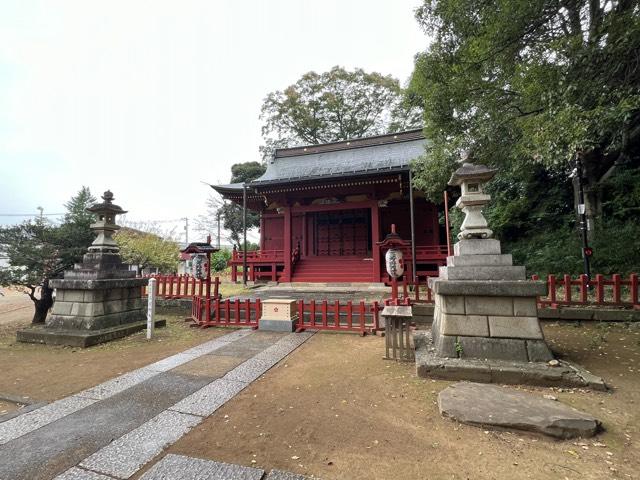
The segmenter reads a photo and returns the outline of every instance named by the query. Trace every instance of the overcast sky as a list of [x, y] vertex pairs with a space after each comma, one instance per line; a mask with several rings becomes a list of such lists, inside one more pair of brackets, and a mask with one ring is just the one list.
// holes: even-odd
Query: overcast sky
[[[35, 213], [41, 205], [45, 214], [64, 211], [63, 204], [84, 184], [95, 194], [111, 189], [131, 220], [164, 221], [200, 215], [210, 189], [200, 182], [227, 183], [232, 163], [260, 160], [258, 148], [261, 143], [259, 113], [262, 101], [269, 92], [287, 87], [309, 70], [325, 71], [336, 65], [391, 74], [405, 83], [412, 70], [414, 54], [426, 47], [427, 40], [412, 16], [420, 0], [201, 0], [48, 1], [0, 0], [0, 214]], [[0, 224], [16, 221], [16, 217], [2, 216]]]

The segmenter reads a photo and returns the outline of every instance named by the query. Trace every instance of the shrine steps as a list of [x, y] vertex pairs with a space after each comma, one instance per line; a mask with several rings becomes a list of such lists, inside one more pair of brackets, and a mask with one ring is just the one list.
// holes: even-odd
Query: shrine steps
[[374, 282], [374, 275], [373, 262], [370, 260], [366, 260], [361, 257], [337, 256], [321, 256], [317, 257], [308, 257], [300, 260], [295, 266], [293, 274], [292, 282], [305, 282], [309, 283], [318, 282]]

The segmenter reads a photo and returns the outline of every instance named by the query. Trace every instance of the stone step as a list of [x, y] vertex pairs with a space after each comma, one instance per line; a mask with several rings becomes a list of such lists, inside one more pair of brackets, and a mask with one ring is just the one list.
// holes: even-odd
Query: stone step
[[439, 268], [439, 278], [445, 280], [526, 280], [525, 266], [448, 266]]
[[512, 254], [502, 254], [500, 255], [467, 255], [451, 256], [447, 257], [447, 266], [454, 266], [458, 267], [469, 266], [512, 266]]

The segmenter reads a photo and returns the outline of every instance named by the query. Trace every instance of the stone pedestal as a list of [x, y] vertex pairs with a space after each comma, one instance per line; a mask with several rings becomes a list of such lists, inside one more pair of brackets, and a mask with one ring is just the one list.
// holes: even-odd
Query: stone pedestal
[[[65, 271], [63, 279], [50, 280], [50, 286], [57, 291], [51, 314], [47, 319], [44, 327], [34, 327], [19, 331], [17, 335], [18, 342], [41, 343], [85, 347], [122, 337], [146, 328], [146, 303], [142, 298], [142, 287], [148, 283], [147, 279], [135, 278], [135, 272], [129, 270], [128, 265], [123, 263], [118, 253], [118, 246], [112, 236], [120, 227], [115, 224], [115, 216], [126, 212], [112, 203], [113, 194], [108, 190], [102, 197], [104, 201], [87, 209], [96, 215], [96, 222], [90, 226], [98, 235], [84, 256], [81, 264], [76, 264], [73, 270]], [[155, 326], [164, 326], [165, 321], [158, 321]]]
[[295, 324], [298, 319], [297, 301], [294, 299], [281, 298], [279, 299], [267, 299], [262, 302], [262, 314], [259, 323], [259, 330], [287, 332], [293, 332], [295, 328]]
[[24, 342], [53, 344], [86, 347], [125, 336], [146, 328], [146, 303], [142, 298], [142, 287], [148, 283], [147, 279], [135, 278], [135, 272], [130, 272], [116, 253], [86, 253], [82, 262], [72, 270], [65, 272], [64, 279], [51, 280], [50, 285], [56, 289], [55, 301], [50, 315], [47, 319], [44, 327], [26, 329], [18, 332], [18, 340]]
[[501, 254], [500, 241], [492, 239], [463, 239], [455, 245], [455, 255], [448, 258], [446, 267], [441, 267], [439, 278], [431, 280], [430, 284], [435, 296], [435, 306], [432, 332], [436, 355], [443, 357], [509, 360], [524, 362], [545, 362], [554, 358], [545, 342], [537, 315], [536, 297], [546, 293], [546, 284], [542, 282], [525, 281], [525, 267], [512, 265], [511, 255]]
[[538, 319], [536, 297], [546, 295], [546, 282], [525, 280], [524, 267], [513, 266], [511, 255], [501, 253], [500, 241], [493, 239], [462, 239], [455, 246], [454, 255], [447, 258], [447, 266], [440, 267], [439, 278], [430, 278], [429, 285], [435, 296], [434, 320], [430, 334], [419, 334], [413, 338], [416, 349], [416, 363], [418, 376], [471, 381], [556, 386], [587, 386], [601, 390], [606, 388], [603, 380], [576, 366], [561, 362], [547, 363], [554, 358], [546, 342]]

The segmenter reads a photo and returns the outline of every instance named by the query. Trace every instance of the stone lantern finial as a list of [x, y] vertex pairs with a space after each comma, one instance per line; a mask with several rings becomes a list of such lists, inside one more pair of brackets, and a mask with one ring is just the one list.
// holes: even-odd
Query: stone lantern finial
[[116, 215], [128, 213], [119, 206], [112, 203], [114, 196], [110, 190], [106, 190], [102, 196], [103, 202], [97, 203], [86, 209], [89, 212], [94, 213], [97, 217], [97, 221], [89, 226], [97, 234], [96, 238], [88, 250], [93, 253], [116, 253], [120, 250], [112, 235], [121, 228], [115, 222]]
[[484, 239], [493, 237], [493, 232], [488, 227], [487, 222], [482, 213], [482, 208], [489, 203], [491, 197], [483, 192], [483, 185], [489, 181], [496, 173], [498, 169], [491, 169], [484, 165], [475, 165], [470, 162], [470, 153], [463, 160], [462, 166], [454, 172], [448, 184], [451, 186], [461, 186], [462, 194], [455, 205], [465, 213], [465, 218], [461, 226], [461, 230], [458, 236], [458, 240], [475, 238]]

